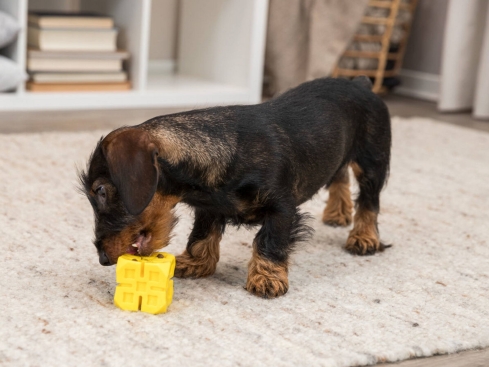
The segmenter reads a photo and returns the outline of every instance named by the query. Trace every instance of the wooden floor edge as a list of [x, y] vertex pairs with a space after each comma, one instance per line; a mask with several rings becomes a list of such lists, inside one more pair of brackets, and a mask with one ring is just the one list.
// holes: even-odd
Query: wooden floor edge
[[388, 367], [392, 366], [403, 367], [476, 367], [489, 366], [489, 347], [487, 348], [480, 348], [465, 350], [455, 353], [433, 355], [433, 356], [410, 359], [398, 362], [379, 363], [377, 366], [383, 366]]

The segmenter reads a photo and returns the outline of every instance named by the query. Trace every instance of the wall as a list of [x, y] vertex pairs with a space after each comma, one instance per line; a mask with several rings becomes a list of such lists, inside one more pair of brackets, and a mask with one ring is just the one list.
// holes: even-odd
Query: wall
[[446, 0], [421, 0], [419, 2], [413, 22], [410, 38], [407, 47], [404, 62], [404, 68], [429, 73], [436, 74], [440, 74], [440, 67], [443, 38], [448, 1]]
[[448, 4], [448, 0], [419, 0], [413, 21], [411, 32], [407, 47], [402, 70], [400, 76], [402, 84], [396, 91], [397, 93], [434, 101], [438, 100], [439, 80], [439, 76], [441, 68], [441, 60], [445, 22]]
[[153, 0], [152, 3], [149, 56], [150, 60], [166, 60], [175, 59], [176, 53], [177, 22], [178, 6], [178, 0]]

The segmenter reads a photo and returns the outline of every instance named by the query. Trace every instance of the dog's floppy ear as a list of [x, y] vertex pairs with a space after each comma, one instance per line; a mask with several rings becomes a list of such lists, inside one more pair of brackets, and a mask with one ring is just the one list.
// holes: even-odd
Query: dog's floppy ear
[[157, 162], [158, 150], [155, 144], [151, 142], [149, 134], [141, 130], [129, 128], [121, 131], [116, 131], [108, 135], [104, 140], [102, 144], [102, 148], [107, 161], [111, 179], [121, 196], [123, 202], [130, 214], [137, 215], [141, 213], [151, 201], [156, 191], [158, 182], [159, 171]]

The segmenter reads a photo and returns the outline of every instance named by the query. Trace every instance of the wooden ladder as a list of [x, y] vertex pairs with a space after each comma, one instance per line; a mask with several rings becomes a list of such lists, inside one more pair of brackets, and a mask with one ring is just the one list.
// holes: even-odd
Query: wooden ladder
[[[381, 50], [377, 52], [367, 51], [348, 50], [344, 52], [340, 58], [344, 57], [357, 58], [369, 58], [378, 59], [377, 69], [362, 70], [360, 69], [343, 69], [338, 66], [339, 61], [334, 67], [332, 77], [353, 77], [363, 75], [374, 78], [373, 89], [375, 93], [381, 94], [387, 91], [383, 84], [384, 78], [397, 76], [401, 68], [414, 13], [418, 0], [412, 0], [408, 3], [403, 3], [402, 0], [371, 0], [368, 5], [370, 7], [385, 8], [390, 9], [388, 17], [376, 17], [364, 16], [362, 19], [362, 24], [377, 25], [385, 25], [385, 32], [381, 35], [373, 35], [357, 34], [353, 36], [353, 41], [364, 42], [381, 42]], [[399, 49], [395, 52], [389, 52], [390, 48], [390, 41], [393, 29], [397, 22], [397, 17], [400, 9], [408, 10], [411, 16], [408, 21], [401, 23], [404, 30], [404, 34], [399, 44]], [[394, 60], [394, 67], [390, 70], [386, 70], [386, 65], [388, 60]]]

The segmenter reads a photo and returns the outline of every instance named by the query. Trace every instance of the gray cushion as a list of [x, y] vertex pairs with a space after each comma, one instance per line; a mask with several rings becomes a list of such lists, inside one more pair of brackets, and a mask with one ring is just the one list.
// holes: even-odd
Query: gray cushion
[[0, 92], [12, 90], [19, 86], [23, 82], [27, 79], [27, 74], [18, 64], [11, 60], [3, 56], [0, 56]]
[[6, 46], [15, 40], [15, 38], [20, 30], [20, 26], [16, 19], [10, 15], [4, 12], [0, 11], [0, 49]]

